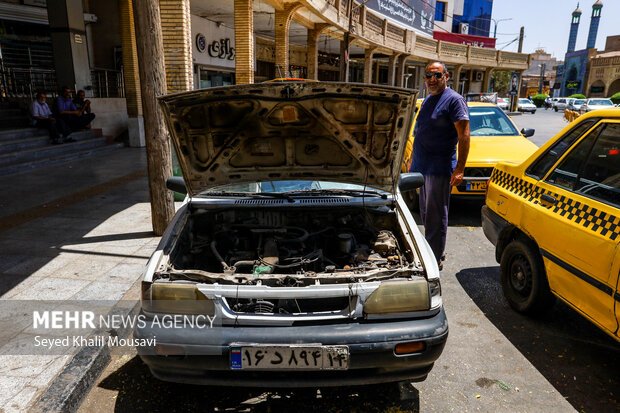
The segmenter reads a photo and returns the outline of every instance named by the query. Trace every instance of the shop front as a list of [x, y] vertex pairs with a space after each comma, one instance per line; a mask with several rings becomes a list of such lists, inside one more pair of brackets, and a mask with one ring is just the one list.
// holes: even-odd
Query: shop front
[[235, 84], [235, 62], [234, 29], [198, 16], [192, 14], [191, 21], [192, 42], [194, 67], [194, 84], [197, 89], [231, 85]]

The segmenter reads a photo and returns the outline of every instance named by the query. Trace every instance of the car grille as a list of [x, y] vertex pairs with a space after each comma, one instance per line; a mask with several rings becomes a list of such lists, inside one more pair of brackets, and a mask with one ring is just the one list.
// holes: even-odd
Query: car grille
[[465, 179], [470, 178], [490, 178], [490, 177], [492, 173], [493, 167], [466, 167], [464, 171], [464, 177]]
[[226, 297], [227, 304], [234, 313], [241, 314], [299, 314], [348, 311], [355, 306], [355, 301], [354, 297], [334, 297], [323, 299], [311, 298], [313, 299], [237, 299], [233, 297]]

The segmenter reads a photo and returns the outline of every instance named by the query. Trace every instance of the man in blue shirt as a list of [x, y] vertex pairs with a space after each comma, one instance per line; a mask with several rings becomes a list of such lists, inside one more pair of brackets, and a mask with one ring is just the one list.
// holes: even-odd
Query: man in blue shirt
[[32, 125], [38, 128], [48, 129], [51, 143], [54, 144], [62, 143], [61, 137], [61, 133], [64, 135], [69, 133], [66, 129], [62, 121], [58, 121], [54, 118], [50, 109], [46, 102], [46, 96], [44, 92], [38, 91], [35, 99], [31, 104], [29, 110], [32, 121]]
[[[442, 62], [432, 62], [425, 69], [425, 83], [430, 95], [423, 101], [417, 119], [417, 125], [413, 149], [411, 171], [423, 173], [425, 180], [424, 186], [420, 189], [420, 215], [425, 228], [425, 237], [429, 243], [441, 270], [442, 270], [448, 223], [448, 215], [451, 186], [457, 186], [462, 182], [466, 160], [468, 155], [470, 138], [468, 109], [465, 99], [446, 85], [450, 75]], [[458, 163], [456, 154], [458, 142]]]
[[95, 118], [95, 115], [91, 113], [84, 113], [91, 105], [84, 105], [81, 109], [77, 109], [71, 98], [71, 90], [67, 87], [63, 87], [61, 90], [61, 94], [57, 99], [57, 109], [60, 117], [68, 126], [72, 131], [83, 129]]

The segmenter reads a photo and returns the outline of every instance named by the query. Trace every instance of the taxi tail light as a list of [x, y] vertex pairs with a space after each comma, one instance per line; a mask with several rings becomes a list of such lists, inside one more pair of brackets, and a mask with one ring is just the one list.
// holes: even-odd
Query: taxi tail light
[[485, 193], [484, 200], [485, 198], [485, 204], [486, 202], [486, 201], [488, 193], [489, 187], [491, 181], [489, 178], [486, 182]]

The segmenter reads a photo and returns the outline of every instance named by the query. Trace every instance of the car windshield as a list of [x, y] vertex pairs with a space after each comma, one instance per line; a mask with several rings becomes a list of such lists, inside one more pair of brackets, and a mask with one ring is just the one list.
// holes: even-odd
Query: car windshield
[[525, 104], [523, 103], [528, 104], [533, 103], [529, 100], [524, 98], [520, 98], [518, 103]]
[[589, 101], [590, 106], [591, 105], [612, 106], [614, 104], [608, 99], [593, 99]]
[[223, 195], [246, 194], [269, 194], [299, 192], [311, 192], [331, 191], [335, 193], [348, 191], [387, 194], [386, 192], [369, 187], [365, 187], [362, 185], [323, 181], [267, 181], [263, 182], [257, 182], [238, 184], [231, 184], [214, 187], [200, 195]]
[[573, 105], [580, 105], [584, 104], [585, 100], [581, 99], [579, 100], [575, 100], [573, 103]]
[[470, 136], [514, 136], [519, 134], [515, 127], [505, 114], [499, 108], [493, 107], [469, 107], [470, 123]]

